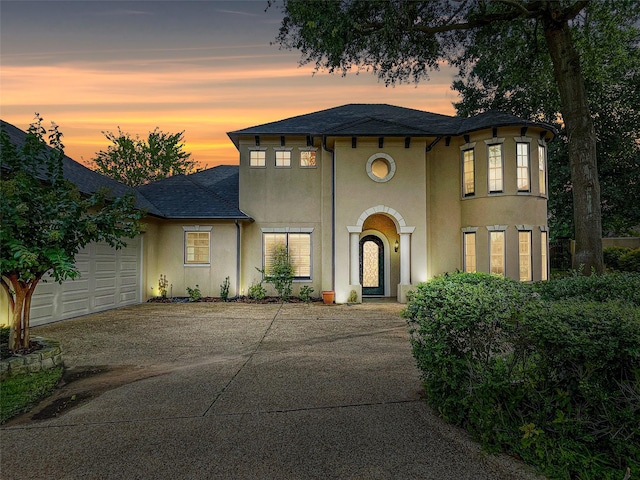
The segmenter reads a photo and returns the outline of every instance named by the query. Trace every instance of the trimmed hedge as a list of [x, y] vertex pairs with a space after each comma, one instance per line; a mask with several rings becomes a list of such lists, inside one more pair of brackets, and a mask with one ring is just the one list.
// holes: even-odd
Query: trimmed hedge
[[640, 275], [628, 274], [570, 278], [530, 285], [495, 276], [457, 273], [439, 277], [416, 287], [404, 312], [410, 326], [412, 349], [423, 380], [429, 404], [447, 420], [465, 427], [490, 451], [503, 450], [522, 458], [553, 478], [622, 479], [627, 467], [640, 476], [640, 302]]

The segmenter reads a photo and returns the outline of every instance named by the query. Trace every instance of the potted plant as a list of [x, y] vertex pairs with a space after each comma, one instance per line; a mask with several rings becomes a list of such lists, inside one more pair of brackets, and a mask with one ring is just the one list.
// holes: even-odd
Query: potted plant
[[325, 304], [333, 304], [335, 299], [335, 292], [332, 290], [328, 291], [322, 291], [322, 296], [324, 305]]

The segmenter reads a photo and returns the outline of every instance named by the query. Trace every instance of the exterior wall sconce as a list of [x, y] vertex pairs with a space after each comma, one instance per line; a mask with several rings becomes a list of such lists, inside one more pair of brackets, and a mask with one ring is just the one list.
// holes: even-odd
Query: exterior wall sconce
[[396, 238], [394, 245], [394, 250], [397, 254], [399, 247], [399, 243], [397, 239]]

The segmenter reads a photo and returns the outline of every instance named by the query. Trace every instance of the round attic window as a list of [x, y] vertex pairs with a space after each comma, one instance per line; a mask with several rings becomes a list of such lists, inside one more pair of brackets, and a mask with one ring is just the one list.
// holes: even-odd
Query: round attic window
[[380, 182], [387, 182], [394, 176], [396, 169], [395, 161], [389, 155], [382, 153], [372, 155], [368, 160], [366, 167], [367, 174], [373, 181]]

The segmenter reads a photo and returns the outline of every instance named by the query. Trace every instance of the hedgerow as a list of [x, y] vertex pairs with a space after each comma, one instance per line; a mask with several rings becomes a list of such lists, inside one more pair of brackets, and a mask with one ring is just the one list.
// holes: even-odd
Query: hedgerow
[[422, 376], [429, 404], [447, 420], [466, 428], [490, 451], [507, 451], [537, 466], [551, 478], [622, 479], [627, 468], [640, 475], [640, 312], [637, 295], [640, 276], [631, 274], [571, 278], [530, 285], [495, 276], [455, 273], [439, 277], [416, 287], [404, 312], [410, 326], [413, 353]]

